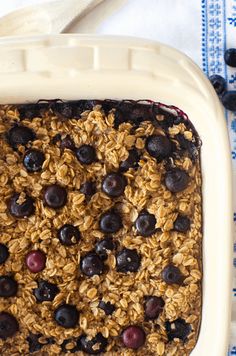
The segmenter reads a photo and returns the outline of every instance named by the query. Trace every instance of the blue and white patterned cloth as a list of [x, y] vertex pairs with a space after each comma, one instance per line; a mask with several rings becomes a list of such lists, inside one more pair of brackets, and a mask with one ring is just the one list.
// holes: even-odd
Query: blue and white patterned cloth
[[[163, 42], [173, 46], [189, 55], [203, 70], [207, 76], [217, 73], [225, 77], [228, 84], [228, 88], [236, 90], [236, 69], [227, 67], [224, 63], [223, 57], [225, 48], [236, 47], [236, 0], [106, 0], [94, 10], [94, 11], [79, 21], [72, 30], [74, 32], [85, 33], [116, 34], [143, 37]], [[230, 261], [234, 270], [234, 277], [232, 294], [233, 300], [231, 330], [231, 336], [228, 356], [236, 355], [236, 238], [235, 240], [233, 261]], [[225, 112], [231, 142], [234, 173], [234, 182], [236, 182], [236, 113]], [[21, 6], [38, 3], [44, 3], [48, 0], [13, 0], [9, 1], [1, 1], [0, 10], [0, 16]], [[234, 204], [234, 215], [232, 218], [235, 223], [235, 238], [236, 236], [236, 198]]]

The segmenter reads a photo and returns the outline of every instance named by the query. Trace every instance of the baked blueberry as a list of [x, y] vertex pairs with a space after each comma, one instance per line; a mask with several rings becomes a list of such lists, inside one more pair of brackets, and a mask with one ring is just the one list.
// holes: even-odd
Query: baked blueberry
[[122, 195], [124, 193], [125, 187], [127, 183], [125, 178], [122, 174], [116, 173], [108, 173], [104, 178], [102, 182], [102, 189], [104, 193], [111, 197], [118, 197]]
[[51, 338], [47, 338], [44, 343], [40, 343], [39, 339], [43, 336], [43, 335], [39, 333], [37, 334], [30, 333], [26, 339], [28, 343], [29, 347], [29, 352], [32, 353], [36, 352], [41, 350], [43, 346], [51, 344], [55, 343], [53, 342], [55, 341]]
[[[74, 339], [65, 339], [61, 345], [60, 344], [61, 348], [61, 351], [64, 353], [74, 353], [79, 351], [80, 349], [79, 345], [78, 340]], [[67, 345], [71, 343], [72, 342], [76, 343], [74, 344], [76, 345], [72, 348], [68, 349], [67, 346]]]
[[15, 192], [9, 200], [8, 205], [9, 213], [14, 217], [18, 218], [22, 218], [27, 217], [33, 214], [35, 210], [34, 202], [33, 198], [32, 198], [25, 194], [24, 201], [21, 201], [20, 194]]
[[178, 215], [174, 223], [174, 230], [178, 231], [179, 232], [183, 232], [183, 233], [188, 231], [190, 228], [190, 220], [187, 216], [179, 215]]
[[118, 272], [122, 272], [124, 273], [131, 272], [135, 272], [139, 269], [140, 265], [141, 259], [139, 255], [135, 249], [129, 249], [125, 248], [116, 254], [116, 268]]
[[187, 342], [188, 335], [189, 335], [191, 331], [191, 327], [190, 324], [185, 322], [186, 321], [181, 318], [179, 318], [171, 322], [170, 321], [166, 321], [165, 324], [168, 340], [171, 341], [175, 339], [176, 338], [181, 340], [185, 342], [186, 340]]
[[31, 149], [27, 150], [24, 156], [23, 163], [24, 166], [28, 172], [37, 172], [41, 170], [45, 159], [45, 156], [43, 152], [37, 149]]
[[85, 164], [90, 164], [96, 161], [96, 152], [94, 147], [90, 145], [86, 144], [84, 144], [75, 150], [75, 152], [76, 156], [80, 163]]
[[71, 103], [63, 102], [56, 102], [52, 107], [56, 114], [58, 114], [66, 118], [71, 118], [73, 115], [73, 109]]
[[144, 309], [145, 317], [147, 320], [152, 320], [158, 318], [158, 317], [163, 310], [165, 304], [163, 299], [161, 297], [153, 296], [149, 296], [145, 297], [144, 305]]
[[70, 246], [74, 245], [75, 244], [79, 241], [81, 236], [78, 228], [74, 226], [69, 224], [64, 224], [58, 231], [58, 237], [60, 241], [63, 245]]
[[121, 162], [120, 167], [120, 171], [123, 172], [124, 172], [130, 169], [131, 168], [136, 168], [138, 167], [138, 163], [140, 158], [138, 151], [135, 149], [131, 149], [129, 152], [128, 158], [125, 160]]
[[68, 149], [73, 151], [75, 149], [75, 145], [72, 139], [69, 135], [67, 135], [61, 140], [60, 145], [61, 149]]
[[225, 91], [226, 87], [226, 81], [222, 76], [214, 74], [215, 75], [210, 76], [209, 79], [215, 90], [218, 95], [220, 95]]
[[95, 337], [91, 338], [92, 337], [87, 337], [86, 335], [82, 335], [80, 338], [80, 339], [79, 343], [82, 351], [86, 353], [95, 355], [98, 354], [105, 352], [108, 344], [107, 338], [103, 337], [104, 336], [100, 333], [98, 333]]
[[41, 271], [45, 268], [46, 260], [46, 256], [44, 252], [40, 250], [31, 250], [26, 256], [26, 260], [25, 258], [26, 264], [26, 265], [31, 272], [36, 273], [40, 272]]
[[96, 187], [94, 182], [90, 181], [86, 181], [85, 183], [81, 185], [80, 190], [80, 192], [86, 196], [86, 197], [90, 197], [96, 193]]
[[12, 337], [19, 329], [19, 325], [16, 319], [12, 314], [5, 312], [0, 312], [0, 339], [5, 339], [9, 337]]
[[236, 48], [230, 48], [226, 50], [224, 54], [224, 58], [225, 62], [228, 66], [235, 67], [236, 67]]
[[123, 341], [124, 346], [128, 348], [135, 349], [135, 350], [143, 346], [145, 343], [146, 336], [144, 331], [140, 326], [136, 325], [131, 325], [124, 329], [121, 335], [122, 343]]
[[91, 277], [94, 275], [100, 275], [105, 272], [105, 266], [103, 262], [99, 256], [96, 253], [90, 252], [87, 254], [81, 259], [80, 266], [82, 273], [89, 277]]
[[178, 267], [177, 267], [172, 264], [168, 264], [162, 271], [161, 276], [164, 281], [169, 285], [174, 284], [182, 285], [184, 278], [185, 278], [181, 272]]
[[0, 276], [0, 297], [4, 297], [6, 298], [14, 296], [17, 294], [18, 286], [17, 282], [12, 278], [8, 276]]
[[107, 251], [111, 251], [115, 249], [116, 246], [111, 237], [107, 237], [102, 240], [98, 241], [95, 246], [95, 250], [96, 252], [102, 260], [108, 259], [107, 258], [108, 256]]
[[27, 144], [35, 139], [35, 133], [28, 127], [21, 125], [15, 125], [9, 130], [7, 135], [9, 143], [10, 144], [12, 148], [17, 149], [18, 145], [21, 145], [26, 146]]
[[109, 302], [100, 301], [98, 307], [104, 311], [106, 315], [111, 315], [115, 310], [115, 306]]
[[57, 209], [62, 207], [66, 204], [67, 200], [67, 193], [65, 188], [59, 185], [55, 184], [54, 184], [47, 187], [46, 188], [44, 192], [44, 203], [51, 208]]
[[150, 135], [146, 140], [145, 146], [148, 153], [159, 161], [164, 159], [165, 158], [169, 157], [172, 152], [172, 144], [170, 140], [165, 136], [161, 135]]
[[24, 118], [31, 119], [32, 119], [39, 116], [40, 114], [40, 109], [37, 104], [23, 104], [18, 107], [19, 115], [20, 115], [20, 119], [26, 119]]
[[38, 286], [37, 288], [33, 290], [33, 293], [36, 298], [38, 302], [49, 301], [53, 301], [55, 297], [59, 292], [59, 289], [56, 284], [54, 284], [44, 280], [42, 280], [38, 282]]
[[174, 193], [180, 192], [186, 189], [190, 180], [190, 178], [186, 171], [183, 170], [178, 168], [174, 168], [170, 170], [165, 174], [165, 182], [166, 188], [170, 191]]
[[141, 212], [135, 222], [135, 227], [139, 235], [146, 237], [150, 236], [155, 233], [156, 229], [156, 219], [154, 215], [147, 212]]
[[8, 258], [9, 256], [9, 251], [6, 245], [5, 245], [1, 243], [0, 244], [0, 265], [4, 263]]
[[123, 225], [122, 226], [122, 221], [120, 216], [117, 211], [112, 210], [106, 212], [101, 215], [99, 223], [100, 229], [102, 232], [107, 233], [115, 233], [121, 229]]
[[235, 112], [236, 112], [236, 90], [231, 90], [233, 91], [228, 91], [224, 92], [221, 98], [222, 103], [224, 107], [228, 110]]
[[77, 324], [79, 320], [79, 312], [74, 305], [67, 304], [63, 304], [56, 309], [54, 313], [54, 318], [58, 325], [59, 325], [65, 328], [74, 328]]

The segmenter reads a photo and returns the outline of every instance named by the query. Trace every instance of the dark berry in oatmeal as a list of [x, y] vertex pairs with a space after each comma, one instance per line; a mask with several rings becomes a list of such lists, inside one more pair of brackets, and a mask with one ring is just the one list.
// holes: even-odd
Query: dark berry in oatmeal
[[90, 197], [96, 193], [96, 187], [95, 182], [90, 181], [86, 181], [85, 183], [81, 185], [80, 190], [80, 192], [86, 196], [86, 197]]
[[24, 156], [23, 163], [25, 167], [28, 172], [37, 172], [41, 170], [45, 159], [45, 156], [43, 152], [37, 149], [31, 149], [27, 150]]
[[104, 311], [106, 315], [110, 315], [115, 311], [115, 307], [112, 303], [108, 302], [100, 301], [98, 305], [98, 307]]
[[94, 147], [90, 145], [86, 144], [84, 144], [75, 150], [75, 152], [76, 156], [80, 163], [88, 165], [96, 161], [96, 152]]
[[94, 355], [104, 353], [108, 344], [108, 340], [100, 333], [99, 333], [94, 337], [89, 337], [85, 335], [82, 335], [80, 339], [80, 346], [82, 351], [88, 354], [90, 354]]
[[127, 183], [125, 178], [122, 174], [116, 173], [108, 173], [104, 178], [102, 184], [102, 189], [104, 193], [111, 197], [118, 197], [122, 195], [124, 193], [125, 187]]
[[69, 135], [67, 135], [62, 139], [61, 140], [60, 145], [61, 149], [68, 149], [73, 151], [75, 149], [75, 145], [72, 139]]
[[171, 322], [170, 321], [166, 321], [165, 325], [167, 334], [168, 340], [171, 341], [175, 339], [179, 339], [185, 342], [187, 341], [188, 335], [189, 335], [191, 331], [191, 328], [190, 324], [186, 323], [182, 318], [179, 318]]
[[89, 277], [91, 277], [94, 275], [100, 275], [105, 272], [105, 266], [103, 262], [99, 256], [96, 253], [90, 252], [81, 259], [80, 267], [83, 274], [84, 274]]
[[163, 269], [161, 275], [163, 280], [168, 284], [177, 284], [182, 285], [184, 278], [185, 278], [179, 269], [179, 268], [171, 264], [169, 264]]
[[14, 126], [9, 130], [7, 135], [9, 143], [10, 144], [12, 148], [17, 149], [19, 145], [26, 146], [27, 144], [35, 139], [35, 133], [28, 127], [21, 125], [17, 125], [15, 126]]
[[141, 259], [139, 255], [135, 249], [129, 249], [125, 248], [116, 254], [116, 267], [118, 272], [122, 272], [124, 273], [131, 272], [137, 272], [140, 266]]
[[0, 244], [0, 265], [2, 264], [8, 259], [9, 255], [9, 251], [6, 245], [1, 243]]
[[95, 246], [95, 250], [97, 254], [98, 254], [100, 258], [104, 260], [107, 259], [108, 255], [108, 252], [114, 250], [116, 247], [116, 245], [111, 237], [107, 237], [102, 240], [98, 241]]
[[11, 277], [9, 276], [0, 276], [0, 297], [4, 297], [6, 298], [14, 296], [17, 294], [18, 286], [17, 282]]
[[79, 320], [79, 312], [76, 307], [76, 306], [68, 304], [63, 304], [56, 309], [54, 313], [54, 318], [58, 325], [59, 325], [65, 328], [75, 328]]
[[25, 260], [26, 262], [26, 264], [29, 270], [34, 273], [37, 273], [41, 271], [45, 268], [46, 260], [46, 256], [43, 251], [39, 250], [31, 250], [27, 255]]
[[142, 236], [146, 237], [150, 236], [155, 233], [156, 229], [156, 220], [154, 215], [147, 212], [141, 212], [135, 222], [135, 227], [137, 231], [137, 233], [141, 235]]
[[174, 223], [174, 230], [178, 231], [179, 232], [183, 232], [183, 233], [188, 231], [190, 228], [190, 220], [187, 216], [179, 215], [178, 215]]
[[137, 150], [135, 149], [133, 149], [129, 151], [129, 153], [128, 158], [120, 163], [120, 171], [123, 172], [124, 172], [130, 169], [131, 168], [136, 168], [138, 167], [138, 163], [140, 158], [140, 156]]
[[59, 289], [56, 284], [43, 280], [42, 280], [38, 282], [38, 286], [33, 292], [38, 302], [48, 301], [52, 301], [59, 292]]
[[69, 224], [64, 224], [58, 231], [58, 237], [60, 241], [63, 245], [70, 246], [71, 246], [77, 243], [80, 239], [80, 232], [78, 228], [74, 226]]
[[129, 326], [125, 329], [123, 331], [121, 336], [124, 346], [128, 348], [135, 349], [135, 350], [143, 346], [145, 343], [146, 336], [144, 331], [141, 327], [136, 325], [131, 325], [133, 326]]
[[16, 194], [13, 194], [8, 203], [9, 213], [14, 217], [19, 218], [23, 218], [28, 217], [33, 214], [35, 210], [34, 201], [32, 198], [27, 195], [25, 195], [21, 200], [21, 198], [19, 193], [14, 193]]
[[65, 188], [59, 185], [55, 184], [54, 184], [47, 187], [46, 188], [44, 192], [44, 203], [51, 208], [57, 209], [62, 207], [66, 204], [67, 200], [67, 193]]
[[161, 135], [151, 135], [153, 136], [149, 136], [146, 140], [146, 144], [145, 145], [146, 149], [150, 155], [158, 160], [161, 160], [165, 158], [169, 157], [172, 152], [172, 144], [170, 140], [165, 136]]
[[146, 298], [145, 296], [144, 306], [145, 318], [148, 320], [152, 320], [158, 318], [158, 317], [163, 310], [165, 304], [164, 300], [160, 297], [154, 296], [147, 296]]
[[0, 312], [0, 339], [7, 339], [5, 338], [11, 337], [19, 330], [19, 326], [17, 321], [15, 317], [11, 314], [6, 312]]
[[119, 213], [113, 210], [104, 213], [101, 215], [99, 223], [100, 229], [102, 232], [107, 233], [115, 233], [121, 229], [122, 227], [122, 221], [120, 216]]
[[190, 180], [190, 178], [187, 172], [181, 169], [177, 168], [173, 168], [166, 173], [165, 178], [165, 182], [166, 188], [170, 191], [174, 193], [180, 192], [186, 189]]

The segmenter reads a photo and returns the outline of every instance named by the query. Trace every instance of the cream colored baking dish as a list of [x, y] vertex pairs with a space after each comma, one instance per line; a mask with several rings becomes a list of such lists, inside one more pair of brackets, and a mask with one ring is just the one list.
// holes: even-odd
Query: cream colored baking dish
[[228, 139], [224, 116], [218, 99], [212, 87], [199, 68], [185, 55], [171, 48], [159, 43], [131, 38], [95, 36], [65, 35], [0, 39], [0, 103], [20, 103], [54, 98], [71, 99], [87, 98], [150, 99], [179, 107], [187, 114], [197, 130], [202, 140], [201, 160], [203, 181], [203, 275], [203, 303], [201, 327], [197, 344], [191, 356], [226, 356], [230, 311], [232, 231], [231, 226], [232, 208], [231, 171]]

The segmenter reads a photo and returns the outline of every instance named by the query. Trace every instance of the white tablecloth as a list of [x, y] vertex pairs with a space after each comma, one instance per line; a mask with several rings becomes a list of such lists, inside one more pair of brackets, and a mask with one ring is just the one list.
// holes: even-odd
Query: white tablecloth
[[[103, 0], [105, 1], [85, 17], [80, 20], [71, 30], [70, 32], [130, 35], [148, 38], [161, 41], [171, 45], [188, 54], [204, 71], [208, 75], [216, 73], [226, 77], [228, 84], [228, 88], [236, 90], [236, 70], [225, 65], [223, 59], [223, 55], [226, 48], [232, 47], [236, 47], [236, 0]], [[234, 247], [234, 257], [233, 261], [229, 261], [234, 269], [234, 284], [232, 292], [233, 301], [231, 331], [231, 337], [228, 355], [236, 355], [236, 241]], [[234, 177], [236, 177], [236, 113], [225, 112], [232, 148], [232, 156], [234, 171]], [[48, 0], [10, 0], [8, 1], [0, 0], [0, 16], [5, 14], [17, 8], [31, 4], [44, 3]], [[236, 227], [236, 198], [234, 208], [235, 213], [233, 217]], [[212, 334], [212, 342], [214, 342], [214, 337]], [[201, 356], [207, 356], [207, 349], [206, 354]]]

